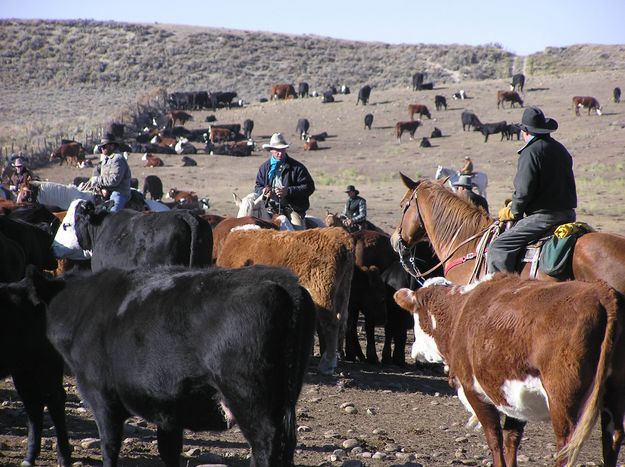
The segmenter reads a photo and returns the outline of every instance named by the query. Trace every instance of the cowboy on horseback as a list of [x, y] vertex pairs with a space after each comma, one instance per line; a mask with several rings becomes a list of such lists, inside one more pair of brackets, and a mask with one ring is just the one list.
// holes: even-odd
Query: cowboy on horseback
[[2, 185], [5, 191], [14, 199], [16, 198], [21, 186], [27, 185], [32, 180], [36, 178], [26, 166], [24, 157], [16, 157], [11, 164], [12, 170], [6, 172]]
[[514, 179], [514, 191], [512, 199], [499, 213], [499, 221], [517, 221], [514, 226], [497, 237], [488, 248], [487, 258], [488, 272], [493, 273], [500, 271], [512, 272], [516, 271], [519, 254], [530, 241], [538, 238], [557, 225], [575, 221], [577, 202], [576, 187], [572, 164], [572, 157], [563, 145], [550, 136], [559, 126], [554, 119], [546, 118], [538, 107], [528, 107], [524, 112], [521, 125], [521, 129], [525, 145], [519, 152], [517, 172]]
[[102, 155], [101, 161], [94, 171], [91, 181], [102, 189], [102, 193], [104, 197], [110, 199], [114, 203], [110, 209], [111, 213], [119, 211], [125, 207], [131, 197], [131, 172], [127, 160], [119, 151], [119, 144], [113, 135], [106, 135], [101, 141], [98, 148]]
[[360, 191], [356, 189], [354, 185], [348, 185], [345, 192], [349, 196], [345, 204], [343, 212], [343, 218], [342, 222], [345, 228], [350, 232], [361, 230], [365, 228], [367, 212], [366, 200], [362, 197], [359, 196]]
[[281, 133], [274, 133], [268, 144], [263, 144], [263, 149], [268, 150], [272, 156], [260, 166], [256, 177], [255, 190], [256, 196], [262, 196], [266, 207], [271, 213], [282, 214], [288, 217], [296, 230], [301, 230], [305, 228], [304, 219], [306, 212], [310, 205], [309, 198], [315, 189], [314, 182], [306, 167], [300, 162], [287, 155], [286, 150], [289, 146]]

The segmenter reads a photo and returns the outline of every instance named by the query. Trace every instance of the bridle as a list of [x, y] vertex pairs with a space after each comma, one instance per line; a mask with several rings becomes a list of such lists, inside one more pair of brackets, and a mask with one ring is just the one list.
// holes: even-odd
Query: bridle
[[[456, 251], [468, 243], [480, 237], [493, 228], [493, 223], [484, 229], [462, 241], [434, 266], [428, 270], [422, 273], [415, 263], [415, 258], [416, 242], [412, 247], [406, 244], [402, 237], [402, 228], [405, 216], [414, 198], [416, 212], [420, 228], [423, 232], [424, 237], [426, 233], [423, 220], [420, 212], [417, 195], [417, 187], [415, 187], [408, 202], [404, 205], [399, 226], [397, 229], [398, 237], [397, 245], [400, 261], [403, 267], [409, 274], [415, 278], [420, 285], [423, 285], [423, 277], [428, 275], [449, 260]], [[456, 232], [452, 242], [455, 241], [458, 232]], [[404, 260], [408, 257], [409, 266]], [[407, 256], [406, 252], [410, 253]]]

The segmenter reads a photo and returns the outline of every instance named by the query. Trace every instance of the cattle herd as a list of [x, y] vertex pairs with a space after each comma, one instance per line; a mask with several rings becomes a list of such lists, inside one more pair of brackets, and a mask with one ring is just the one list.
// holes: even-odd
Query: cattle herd
[[[167, 466], [179, 465], [184, 430], [226, 430], [237, 424], [250, 447], [252, 466], [292, 466], [297, 443], [296, 409], [317, 331], [319, 346], [318, 373], [335, 376], [340, 359], [379, 363], [373, 327], [386, 327], [381, 363], [404, 366], [408, 329], [415, 327], [414, 357], [421, 361], [445, 364], [460, 399], [483, 426], [494, 465], [514, 465], [525, 420], [551, 418], [562, 463], [575, 458], [599, 416], [605, 433], [614, 434], [603, 444], [605, 465], [617, 465], [625, 411], [625, 346], [622, 342], [625, 299], [606, 284], [567, 283], [555, 285], [503, 275], [463, 288], [437, 279], [422, 286], [394, 251], [388, 234], [374, 228], [350, 233], [340, 226], [281, 232], [274, 223], [252, 217], [226, 218], [205, 213], [196, 193], [172, 188], [165, 192], [159, 176], [149, 175], [144, 181], [142, 196], [158, 204], [166, 193], [175, 209], [147, 213], [127, 209], [115, 214], [89, 200], [75, 199], [64, 212], [52, 212], [41, 204], [4, 202], [0, 219], [0, 319], [0, 374], [11, 377], [26, 409], [29, 430], [24, 465], [33, 465], [40, 453], [45, 405], [56, 429], [58, 465], [72, 466], [70, 436], [65, 419], [64, 363], [70, 369], [98, 426], [104, 465], [116, 465], [120, 456], [124, 421], [136, 415], [156, 424], [159, 456]], [[183, 126], [194, 117], [185, 111], [244, 105], [235, 92], [174, 92], [167, 97], [171, 110], [140, 132], [127, 149], [142, 153], [146, 168], [165, 166], [158, 153], [183, 154], [182, 165], [194, 165], [195, 141], [206, 144], [206, 153], [247, 157], [256, 147], [251, 118], [240, 124], [216, 124], [213, 118], [205, 129], [188, 130]], [[504, 121], [484, 123], [469, 109], [460, 113], [463, 131], [480, 131], [486, 143], [490, 134], [520, 140], [521, 125]], [[317, 92], [304, 83], [272, 85], [268, 100], [297, 99], [321, 95], [323, 104], [333, 102], [335, 93], [350, 94], [348, 86]], [[398, 120], [394, 130], [399, 144], [405, 132], [413, 139], [424, 117], [433, 118], [426, 103], [410, 103], [407, 120]], [[496, 91], [496, 107], [523, 105], [525, 75], [515, 74], [509, 89]], [[79, 142], [67, 140], [49, 158], [77, 166], [86, 162], [87, 151]], [[440, 263], [428, 244], [420, 242], [412, 253], [431, 277], [444, 275]], [[329, 134], [310, 134], [310, 120], [300, 117], [295, 129], [306, 150], [316, 150]], [[582, 108], [601, 116], [601, 105], [593, 96], [574, 96], [571, 104], [576, 116]], [[574, 336], [553, 330], [559, 311], [569, 307]], [[492, 322], [506, 329], [506, 322], [524, 323], [516, 335], [493, 335]], [[412, 76], [413, 91], [436, 89], [422, 71]], [[498, 354], [497, 366], [474, 351], [477, 340]], [[370, 105], [372, 85], [361, 86], [354, 104]], [[366, 346], [363, 353], [357, 334], [359, 315], [364, 319]], [[435, 112], [447, 111], [447, 97], [435, 95]], [[536, 303], [544, 303], [548, 312], [536, 321]], [[371, 130], [375, 114], [365, 114], [364, 130]], [[449, 96], [453, 99], [469, 99], [463, 89]], [[421, 147], [432, 147], [428, 137], [421, 138]], [[620, 88], [614, 88], [614, 102], [620, 102]], [[499, 427], [499, 414], [505, 414], [504, 430]], [[436, 127], [429, 138], [443, 137]]]

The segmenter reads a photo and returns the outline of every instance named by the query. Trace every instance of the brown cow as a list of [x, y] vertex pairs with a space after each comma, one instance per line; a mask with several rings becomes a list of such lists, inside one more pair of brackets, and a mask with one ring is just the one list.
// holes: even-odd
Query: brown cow
[[319, 364], [319, 371], [325, 374], [332, 374], [337, 365], [337, 353], [339, 346], [339, 334], [344, 328], [347, 317], [350, 288], [354, 266], [353, 241], [347, 232], [340, 228], [325, 228], [300, 231], [276, 231], [265, 229], [250, 231], [234, 231], [230, 232], [219, 254], [217, 265], [223, 267], [240, 267], [255, 264], [277, 265], [289, 268], [296, 274], [301, 284], [310, 292], [317, 310], [317, 318], [322, 355]]
[[410, 117], [410, 121], [414, 120], [414, 113], [418, 113], [421, 118], [424, 115], [428, 117], [428, 119], [431, 119], [431, 115], [427, 107], [427, 106], [419, 104], [411, 104], [409, 105], [408, 106], [408, 110]]
[[238, 217], [227, 217], [223, 219], [217, 224], [215, 226], [211, 226], [213, 229], [213, 263], [216, 264], [220, 252], [229, 233], [234, 230], [251, 230], [266, 229], [279, 230], [279, 228], [271, 222], [252, 216]]
[[311, 137], [307, 137], [306, 141], [304, 144], [304, 151], [314, 150], [318, 150], [319, 149], [318, 145], [317, 140]]
[[144, 167], [162, 167], [165, 165], [162, 159], [149, 153], [145, 153], [142, 158], [142, 160], [146, 162]]
[[192, 191], [182, 191], [175, 188], [171, 188], [168, 193], [168, 197], [174, 200], [177, 204], [191, 205], [191, 206], [195, 205], [199, 205], [198, 197], [196, 193]]
[[599, 103], [597, 99], [591, 96], [574, 96], [572, 99], [573, 110], [574, 110], [576, 116], [580, 116], [579, 109], [583, 107], [588, 109], [588, 116], [593, 108], [597, 115], [602, 115], [602, 108]]
[[182, 126], [188, 121], [193, 121], [193, 116], [183, 111], [169, 111], [166, 115], [168, 121], [167, 125], [169, 128], [173, 128], [176, 126], [176, 122], [179, 121]]
[[[573, 465], [583, 443], [589, 436], [598, 417], [602, 416], [604, 465], [615, 466], [622, 440], [625, 405], [625, 346], [622, 341], [625, 319], [622, 297], [603, 282], [588, 283], [579, 281], [555, 283], [523, 279], [511, 274], [497, 274], [490, 280], [467, 286], [455, 286], [440, 277], [426, 282], [426, 286], [415, 292], [403, 288], [394, 294], [397, 303], [415, 315], [415, 342], [412, 353], [419, 360], [445, 362], [448, 367], [450, 383], [457, 388], [459, 398], [481, 423], [496, 466], [514, 465], [525, 424], [529, 420], [551, 420], [559, 453], [556, 465]], [[500, 424], [500, 413], [505, 416], [503, 434]]]
[[523, 108], [523, 101], [518, 93], [514, 91], [506, 91], [498, 90], [497, 93], [497, 108], [504, 108], [504, 102], [510, 102], [511, 109], [515, 105], [513, 104], [518, 103]]
[[223, 128], [217, 127], [210, 125], [209, 128], [209, 138], [210, 142], [214, 144], [221, 142], [229, 141], [233, 140], [235, 136], [234, 132], [227, 128]]
[[298, 97], [292, 84], [274, 84], [271, 88], [270, 100], [277, 99], [281, 99], [294, 98]]
[[418, 127], [422, 124], [420, 120], [412, 120], [414, 121], [401, 122], [397, 122], [395, 127], [396, 131], [396, 135], [399, 143], [401, 143], [401, 136], [404, 131], [408, 131], [410, 135], [410, 139], [412, 140], [416, 131]]
[[85, 156], [86, 152], [81, 143], [72, 141], [63, 144], [50, 155], [50, 161], [59, 158], [59, 165], [62, 165], [64, 161], [69, 165], [74, 166], [78, 166], [79, 163], [85, 160]]

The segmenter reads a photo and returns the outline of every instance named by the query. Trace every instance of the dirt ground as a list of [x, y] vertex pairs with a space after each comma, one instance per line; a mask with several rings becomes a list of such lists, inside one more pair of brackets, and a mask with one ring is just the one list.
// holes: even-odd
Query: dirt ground
[[[465, 108], [474, 111], [483, 122], [520, 122], [523, 109], [496, 109], [496, 90], [508, 88], [504, 80], [463, 83], [420, 92], [403, 89], [380, 91], [373, 89], [369, 106], [355, 105], [357, 95], [337, 95], [336, 103], [324, 104], [313, 98], [278, 102], [252, 103], [241, 109], [216, 111], [218, 123], [240, 123], [248, 117], [255, 121], [253, 136], [260, 146], [274, 131], [281, 131], [290, 143], [289, 154], [307, 165], [318, 187], [311, 199], [310, 215], [321, 217], [328, 211], [341, 211], [346, 196], [343, 192], [347, 184], [354, 184], [368, 201], [369, 219], [391, 233], [400, 215], [398, 203], [404, 191], [398, 176], [399, 170], [414, 178], [433, 177], [438, 164], [459, 169], [466, 154], [472, 157], [476, 170], [486, 172], [489, 178], [488, 199], [494, 212], [511, 192], [520, 141], [500, 141], [499, 135], [492, 135], [486, 144], [481, 134], [461, 131], [460, 114]], [[469, 415], [449, 387], [441, 369], [416, 366], [408, 356], [407, 368], [341, 363], [337, 377], [326, 377], [315, 373], [317, 358], [312, 359], [298, 407], [298, 445], [295, 459], [296, 465], [341, 465], [348, 459], [355, 465], [487, 465], [491, 459], [482, 432], [464, 427]], [[561, 126], [554, 136], [567, 146], [574, 158], [579, 200], [578, 218], [605, 232], [623, 233], [625, 169], [625, 115], [623, 104], [611, 103], [612, 88], [625, 85], [616, 71], [544, 77], [527, 77], [524, 105], [538, 105]], [[133, 176], [159, 175], [166, 188], [190, 189], [210, 199], [212, 214], [236, 215], [231, 193], [246, 194], [253, 190], [255, 172], [267, 154], [262, 150], [244, 159], [200, 153], [195, 156], [198, 167], [181, 167], [180, 155], [164, 155], [165, 168], [144, 168], [140, 154], [130, 154]], [[234, 466], [247, 465], [248, 446], [236, 428], [224, 433], [188, 433], [185, 437], [185, 466], [218, 463]], [[25, 450], [25, 416], [10, 380], [0, 382], [0, 465], [18, 465]], [[67, 413], [75, 460], [86, 466], [100, 463], [99, 446], [88, 439], [98, 437], [95, 423], [77, 395], [73, 380], [67, 377]], [[135, 417], [127, 422], [121, 465], [134, 466], [158, 465], [154, 427]], [[520, 449], [522, 465], [552, 465], [555, 441], [549, 423], [529, 423]], [[432, 113], [432, 120], [425, 119], [414, 142], [405, 134], [400, 145], [394, 135], [395, 122], [409, 119], [407, 107], [410, 103], [426, 104]], [[312, 134], [326, 132], [330, 135], [315, 152], [303, 152], [303, 143], [294, 135], [297, 118], [309, 118]], [[603, 105], [603, 115], [573, 115], [570, 98], [575, 95], [594, 95]], [[78, 175], [90, 175], [88, 170], [55, 166], [37, 170], [39, 177], [66, 184]], [[577, 462], [587, 465], [599, 465], [601, 457], [596, 430]], [[40, 465], [53, 465], [54, 429], [47, 429]], [[422, 136], [429, 136], [434, 127], [441, 128], [444, 138], [431, 140], [432, 148], [420, 148], [418, 143]], [[206, 127], [205, 116], [213, 112], [194, 112], [195, 119], [186, 126], [193, 128]], [[434, 94], [447, 96], [448, 110], [436, 111], [434, 105]], [[372, 131], [362, 129], [364, 114], [375, 114]], [[470, 99], [459, 101], [450, 99], [452, 93], [463, 88]]]

